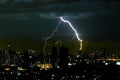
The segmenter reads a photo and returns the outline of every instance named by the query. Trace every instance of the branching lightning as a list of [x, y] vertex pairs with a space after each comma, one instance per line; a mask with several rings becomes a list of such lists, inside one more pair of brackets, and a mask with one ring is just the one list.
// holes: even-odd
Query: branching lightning
[[56, 46], [58, 43], [61, 47], [63, 44], [61, 39], [55, 42]]
[[76, 35], [74, 35], [70, 41], [73, 41], [75, 39]]
[[82, 50], [82, 41], [83, 43], [82, 39], [80, 39], [77, 31], [69, 21], [64, 19], [63, 17], [60, 17], [61, 21], [65, 22], [63, 23], [68, 23], [71, 28], [75, 33], [77, 39], [80, 43], [80, 50]]
[[[43, 48], [43, 52], [46, 56], [46, 48], [48, 44], [48, 40], [52, 38], [57, 31], [60, 26], [61, 22], [61, 21], [68, 24], [70, 27], [74, 32], [77, 39], [80, 43], [80, 50], [82, 50], [82, 47], [83, 43], [81, 42], [83, 42], [81, 38], [80, 40], [80, 38], [77, 31], [69, 21], [64, 19], [63, 17], [59, 17], [60, 19], [59, 23], [56, 27], [54, 31], [52, 32], [50, 36], [46, 37], [44, 41], [45, 41], [45, 43]], [[60, 39], [60, 44], [62, 44], [62, 41]], [[59, 41], [58, 41], [54, 44], [58, 44]], [[74, 38], [74, 37], [73, 36], [73, 38]]]
[[47, 41], [52, 38], [57, 31], [60, 25], [61, 21], [60, 20], [57, 26], [53, 32], [52, 31], [51, 35], [45, 38], [45, 43], [43, 48], [43, 52], [46, 56], [46, 48], [48, 44], [48, 42]]

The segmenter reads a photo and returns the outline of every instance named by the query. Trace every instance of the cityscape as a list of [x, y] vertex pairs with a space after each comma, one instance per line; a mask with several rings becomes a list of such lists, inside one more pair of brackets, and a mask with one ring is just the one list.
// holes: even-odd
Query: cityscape
[[116, 0], [0, 0], [0, 80], [27, 80], [25, 79], [32, 80], [120, 80], [120, 30], [120, 1]]
[[116, 80], [120, 79], [120, 75], [119, 77], [120, 71], [120, 61], [119, 57], [115, 58], [115, 57], [108, 56], [106, 53], [106, 49], [103, 49], [103, 52], [96, 51], [93, 55], [93, 53], [86, 54], [84, 53], [83, 55], [82, 51], [78, 51], [77, 55], [73, 56], [70, 56], [69, 54], [69, 50], [67, 47], [63, 46], [59, 47], [61, 48], [55, 47], [53, 47], [50, 54], [49, 55], [41, 53], [36, 55], [34, 50], [24, 50], [21, 52], [17, 52], [13, 50], [10, 44], [7, 45], [9, 46], [5, 49], [7, 50], [0, 51], [0, 79], [3, 80], [23, 80], [27, 79], [32, 80], [114, 80], [112, 79]]

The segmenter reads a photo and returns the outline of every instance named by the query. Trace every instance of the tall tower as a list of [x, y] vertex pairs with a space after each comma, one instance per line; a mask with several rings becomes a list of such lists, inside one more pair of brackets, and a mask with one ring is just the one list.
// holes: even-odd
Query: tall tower
[[60, 68], [65, 69], [69, 68], [68, 67], [68, 53], [69, 51], [67, 47], [62, 46], [62, 48], [61, 46], [59, 51], [60, 57], [60, 65], [59, 63], [60, 67]]
[[52, 56], [52, 63], [54, 69], [56, 65], [55, 66], [57, 59], [57, 47], [53, 47], [52, 49], [52, 53], [51, 58]]

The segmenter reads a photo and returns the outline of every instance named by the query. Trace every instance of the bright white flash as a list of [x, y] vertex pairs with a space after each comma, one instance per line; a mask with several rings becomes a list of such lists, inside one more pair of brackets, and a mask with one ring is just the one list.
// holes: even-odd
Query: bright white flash
[[82, 50], [82, 41], [83, 43], [82, 39], [80, 39], [77, 31], [69, 21], [64, 19], [63, 17], [60, 17], [61, 21], [66, 22], [64, 23], [68, 23], [71, 28], [75, 33], [77, 39], [80, 43], [80, 50]]
[[51, 34], [51, 35], [45, 38], [45, 43], [43, 48], [43, 52], [46, 56], [46, 48], [48, 44], [48, 42], [47, 41], [52, 38], [57, 31], [60, 25], [61, 21], [59, 21], [59, 23], [55, 29]]

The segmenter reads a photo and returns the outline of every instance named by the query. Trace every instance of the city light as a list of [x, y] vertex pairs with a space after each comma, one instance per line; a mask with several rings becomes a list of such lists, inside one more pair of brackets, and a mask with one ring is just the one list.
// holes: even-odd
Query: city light
[[52, 68], [52, 64], [46, 63], [44, 64], [37, 64], [36, 66], [40, 68], [40, 70], [47, 70]]
[[5, 68], [6, 71], [9, 71], [11, 69], [9, 68]]
[[116, 65], [120, 65], [120, 62], [116, 62]]
[[21, 71], [25, 71], [26, 69], [21, 68], [23, 67], [18, 67], [17, 70]]

